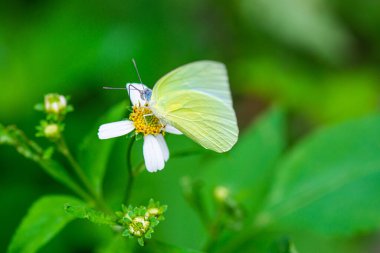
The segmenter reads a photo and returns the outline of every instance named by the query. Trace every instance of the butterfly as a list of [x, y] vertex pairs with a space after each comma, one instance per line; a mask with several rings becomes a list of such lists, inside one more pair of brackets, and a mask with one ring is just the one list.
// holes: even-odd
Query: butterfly
[[173, 126], [181, 132], [205, 148], [221, 153], [230, 150], [237, 141], [239, 131], [236, 116], [234, 111], [226, 67], [220, 62], [203, 60], [184, 65], [173, 70], [159, 79], [152, 89], [142, 84], [134, 83], [129, 83], [125, 86], [129, 92], [138, 91], [140, 95], [141, 103], [146, 102], [148, 106], [156, 117], [165, 125]]

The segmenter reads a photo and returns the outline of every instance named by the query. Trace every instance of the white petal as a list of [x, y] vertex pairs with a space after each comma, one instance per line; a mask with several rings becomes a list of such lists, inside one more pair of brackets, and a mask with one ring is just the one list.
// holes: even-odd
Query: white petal
[[166, 125], [164, 130], [165, 132], [178, 135], [182, 135], [183, 133], [179, 131], [179, 130], [174, 127], [170, 125]]
[[99, 139], [107, 139], [120, 136], [127, 134], [133, 130], [134, 128], [133, 122], [128, 120], [123, 120], [125, 121], [121, 121], [104, 124], [99, 127], [98, 134]]
[[145, 105], [146, 101], [144, 96], [143, 93], [145, 89], [149, 89], [148, 87], [143, 84], [135, 83], [127, 83], [126, 86], [126, 88], [129, 94], [130, 98], [131, 101], [133, 105]]
[[161, 149], [165, 162], [169, 159], [169, 151], [168, 147], [164, 138], [161, 134], [160, 134], [156, 136], [156, 138], [158, 141], [160, 145]]
[[145, 137], [144, 135], [143, 153], [146, 167], [149, 172], [156, 172], [157, 170], [161, 170], [163, 169], [165, 164], [162, 150], [160, 145], [159, 142], [155, 136], [151, 135], [146, 135]]

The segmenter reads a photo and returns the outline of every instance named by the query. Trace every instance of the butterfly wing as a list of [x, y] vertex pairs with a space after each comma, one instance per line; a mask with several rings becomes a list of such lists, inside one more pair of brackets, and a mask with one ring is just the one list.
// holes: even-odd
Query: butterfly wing
[[226, 70], [223, 64], [210, 61], [201, 61], [199, 62], [191, 63], [178, 68], [167, 74], [159, 80], [153, 89], [151, 101], [151, 108], [157, 116], [175, 127], [205, 148], [220, 152], [228, 151], [237, 142], [238, 130], [235, 113], [232, 106], [232, 102]]

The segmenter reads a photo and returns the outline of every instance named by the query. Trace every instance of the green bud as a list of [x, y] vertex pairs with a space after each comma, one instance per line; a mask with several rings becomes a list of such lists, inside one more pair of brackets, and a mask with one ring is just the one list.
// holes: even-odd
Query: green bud
[[164, 218], [163, 213], [166, 211], [167, 207], [166, 205], [160, 205], [160, 203], [158, 202], [156, 202], [152, 199], [150, 199], [145, 215], [146, 218], [155, 217], [159, 220], [164, 220]]
[[49, 124], [44, 127], [44, 136], [48, 138], [49, 139], [58, 139], [60, 136], [60, 130], [58, 125], [56, 124]]
[[214, 196], [217, 201], [222, 203], [226, 201], [230, 194], [230, 192], [228, 188], [224, 186], [217, 186], [214, 190]]
[[44, 120], [42, 121], [41, 121], [39, 126], [37, 126], [37, 132], [36, 136], [40, 137], [44, 137], [50, 140], [54, 141], [58, 140], [61, 136], [62, 131], [63, 132], [64, 127], [62, 124], [52, 123]]

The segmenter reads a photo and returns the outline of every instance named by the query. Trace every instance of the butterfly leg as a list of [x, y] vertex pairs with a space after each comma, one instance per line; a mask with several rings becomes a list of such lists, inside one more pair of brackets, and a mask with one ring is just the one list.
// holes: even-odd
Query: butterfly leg
[[145, 122], [147, 125], [149, 123], [146, 118], [147, 117], [151, 117], [155, 115], [152, 113], [147, 114], [143, 115]]

